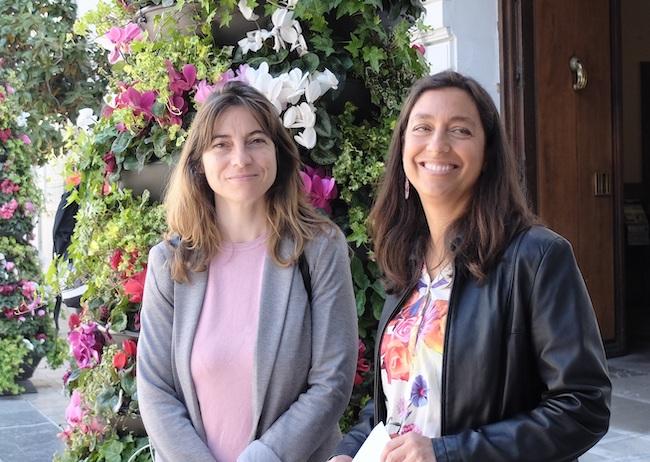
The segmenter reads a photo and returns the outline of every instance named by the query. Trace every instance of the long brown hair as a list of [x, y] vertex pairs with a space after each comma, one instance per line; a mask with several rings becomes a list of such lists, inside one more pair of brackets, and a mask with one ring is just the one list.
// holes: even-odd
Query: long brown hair
[[421, 201], [415, 190], [407, 201], [404, 196], [405, 174], [402, 163], [404, 134], [412, 108], [422, 94], [430, 90], [449, 88], [457, 88], [466, 92], [476, 104], [485, 136], [485, 158], [484, 167], [473, 189], [472, 198], [465, 212], [452, 223], [446, 231], [445, 242], [454, 258], [458, 268], [474, 277], [481, 283], [485, 280], [490, 269], [497, 261], [514, 235], [532, 225], [536, 220], [529, 208], [525, 196], [520, 165], [506, 140], [505, 132], [497, 110], [489, 94], [475, 80], [452, 71], [446, 71], [419, 79], [412, 87], [402, 109], [393, 133], [388, 155], [386, 170], [369, 218], [377, 261], [384, 275], [387, 291], [391, 293], [404, 291], [417, 280], [423, 264], [427, 247], [430, 243], [430, 234]]
[[[268, 240], [269, 252], [276, 263], [283, 267], [295, 263], [307, 242], [331, 225], [330, 221], [310, 205], [303, 191], [299, 171], [301, 164], [298, 150], [288, 131], [284, 128], [274, 107], [268, 99], [252, 87], [238, 82], [232, 82], [208, 97], [196, 114], [183, 147], [178, 164], [173, 172], [164, 201], [167, 213], [168, 230], [167, 238], [174, 242], [171, 273], [174, 280], [185, 283], [188, 279], [188, 271], [204, 271], [212, 257], [218, 253], [223, 238], [219, 229], [214, 200], [214, 194], [208, 183], [202, 167], [202, 155], [209, 147], [212, 140], [215, 121], [229, 108], [239, 106], [248, 109], [258, 122], [266, 135], [270, 137], [276, 147], [277, 174], [274, 182], [265, 194], [270, 235]], [[284, 237], [293, 241], [293, 248], [290, 256], [280, 256], [280, 242]]]

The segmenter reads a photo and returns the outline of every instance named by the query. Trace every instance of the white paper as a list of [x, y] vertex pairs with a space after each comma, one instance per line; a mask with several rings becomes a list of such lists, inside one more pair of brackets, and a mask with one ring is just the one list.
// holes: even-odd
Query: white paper
[[385, 446], [391, 439], [382, 421], [379, 424], [375, 426], [354, 458], [352, 462], [379, 462], [381, 454]]

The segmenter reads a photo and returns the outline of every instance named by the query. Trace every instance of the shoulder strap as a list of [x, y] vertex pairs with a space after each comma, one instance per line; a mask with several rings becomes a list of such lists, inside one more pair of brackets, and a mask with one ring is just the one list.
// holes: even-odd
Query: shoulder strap
[[311, 280], [308, 263], [303, 252], [299, 257], [299, 268], [302, 276], [303, 282], [308, 298], [309, 303], [311, 306], [312, 298], [312, 293]]

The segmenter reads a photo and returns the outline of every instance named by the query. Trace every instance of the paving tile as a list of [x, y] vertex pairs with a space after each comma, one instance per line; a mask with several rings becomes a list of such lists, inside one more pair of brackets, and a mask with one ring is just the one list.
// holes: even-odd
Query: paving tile
[[26, 426], [45, 423], [52, 423], [30, 404], [24, 400], [6, 399], [2, 399], [0, 399], [0, 429], [18, 426]]
[[42, 462], [51, 461], [55, 452], [62, 450], [63, 446], [56, 436], [59, 431], [58, 427], [49, 422], [32, 425], [15, 427], [0, 428], [0, 462]]

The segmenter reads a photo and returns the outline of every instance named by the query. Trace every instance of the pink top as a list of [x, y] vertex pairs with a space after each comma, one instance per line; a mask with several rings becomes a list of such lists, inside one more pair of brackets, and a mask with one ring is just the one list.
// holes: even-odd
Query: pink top
[[253, 241], [241, 243], [224, 243], [222, 251], [211, 261], [208, 271], [208, 281], [203, 306], [193, 344], [191, 356], [191, 371], [198, 399], [209, 448], [218, 462], [234, 462], [247, 445], [252, 429], [253, 407], [253, 372], [264, 261], [266, 256], [266, 235]]

